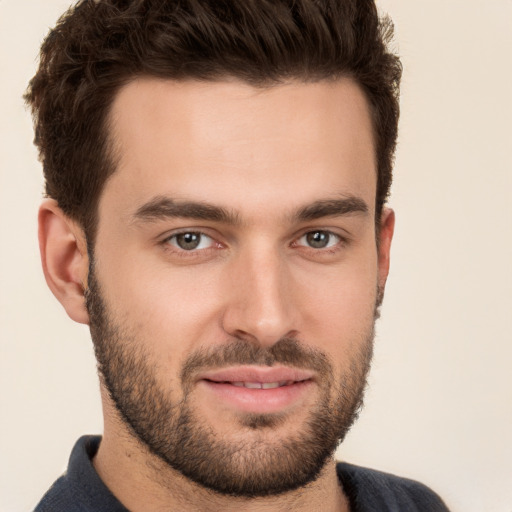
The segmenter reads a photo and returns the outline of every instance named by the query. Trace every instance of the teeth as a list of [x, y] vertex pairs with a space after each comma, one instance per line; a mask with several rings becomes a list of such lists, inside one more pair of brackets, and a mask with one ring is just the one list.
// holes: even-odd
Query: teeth
[[244, 384], [244, 387], [251, 389], [261, 389], [263, 385], [261, 384], [263, 383], [250, 382], [246, 382], [242, 384]]
[[284, 386], [293, 384], [293, 381], [282, 381], [278, 382], [263, 383], [255, 382], [232, 382], [231, 384], [237, 387], [244, 387], [250, 389], [273, 389]]

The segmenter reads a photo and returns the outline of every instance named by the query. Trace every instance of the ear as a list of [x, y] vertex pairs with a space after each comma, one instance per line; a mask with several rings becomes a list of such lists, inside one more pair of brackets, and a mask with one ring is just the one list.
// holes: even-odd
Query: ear
[[390, 266], [390, 251], [395, 225], [395, 215], [393, 210], [389, 208], [384, 208], [381, 217], [380, 230], [378, 236], [379, 236], [378, 259], [378, 265], [379, 287], [382, 294], [384, 291], [386, 282]]
[[90, 323], [85, 304], [84, 290], [86, 286], [89, 266], [86, 239], [82, 229], [72, 220], [65, 215], [54, 200], [48, 199], [41, 204], [38, 217], [39, 243], [42, 266], [47, 284], [55, 296], [63, 306], [70, 318], [77, 322], [86, 324]]

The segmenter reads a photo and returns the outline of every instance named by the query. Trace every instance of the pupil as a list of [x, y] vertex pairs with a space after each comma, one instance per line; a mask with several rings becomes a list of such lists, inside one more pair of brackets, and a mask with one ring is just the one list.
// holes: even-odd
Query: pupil
[[200, 234], [196, 233], [186, 233], [177, 235], [177, 242], [180, 248], [187, 250], [191, 250], [197, 248], [200, 242]]
[[320, 232], [312, 232], [307, 235], [307, 241], [310, 246], [316, 248], [322, 248], [326, 247], [329, 241], [329, 234], [324, 232], [318, 231]]

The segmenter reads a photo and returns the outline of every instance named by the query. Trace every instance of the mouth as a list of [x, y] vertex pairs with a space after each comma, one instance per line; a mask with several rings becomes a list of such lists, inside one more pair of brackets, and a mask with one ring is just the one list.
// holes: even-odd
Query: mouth
[[231, 384], [237, 387], [242, 387], [250, 389], [273, 389], [294, 384], [295, 381], [288, 380], [290, 381], [270, 382], [226, 382], [226, 384]]
[[255, 367], [247, 366], [231, 368], [208, 372], [200, 375], [198, 382], [199, 387], [205, 394], [208, 404], [218, 409], [219, 407], [232, 409], [238, 412], [246, 412], [262, 414], [283, 412], [302, 403], [310, 391], [314, 381], [314, 376], [312, 372], [284, 367]]

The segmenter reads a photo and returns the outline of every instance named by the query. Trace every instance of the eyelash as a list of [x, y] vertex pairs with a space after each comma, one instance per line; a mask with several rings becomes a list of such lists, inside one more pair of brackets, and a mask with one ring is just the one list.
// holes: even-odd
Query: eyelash
[[[206, 255], [206, 253], [216, 249], [220, 249], [224, 247], [223, 243], [218, 242], [211, 236], [199, 230], [184, 230], [173, 234], [166, 237], [161, 243], [167, 251], [171, 252], [179, 257], [188, 258], [200, 257]], [[292, 247], [302, 247], [307, 250], [313, 251], [315, 255], [330, 254], [336, 253], [343, 247], [347, 245], [350, 240], [328, 229], [317, 229], [304, 232], [289, 245]], [[170, 242], [175, 239], [181, 235], [188, 235], [186, 234], [196, 235], [209, 238], [212, 242], [211, 246], [205, 248], [186, 250]], [[299, 241], [306, 238], [309, 234], [317, 234], [320, 233], [330, 236], [329, 244], [332, 238], [337, 239], [334, 245], [321, 248], [315, 248], [304, 244], [299, 244]]]
[[329, 244], [332, 238], [336, 239], [335, 244], [324, 247], [312, 247], [309, 245], [304, 244], [303, 247], [306, 247], [315, 251], [331, 252], [336, 250], [337, 246], [341, 243], [345, 241], [341, 236], [328, 230], [315, 230], [309, 231], [305, 233], [292, 244], [293, 246], [300, 245], [297, 243], [303, 239], [307, 239], [308, 236], [311, 235], [321, 234], [329, 236]]
[[[209, 252], [218, 248], [223, 248], [222, 244], [218, 242], [211, 236], [199, 230], [184, 230], [172, 234], [166, 237], [161, 243], [165, 250], [172, 253], [175, 256], [186, 258], [191, 258], [204, 256], [206, 252]], [[212, 246], [207, 248], [187, 250], [171, 243], [172, 240], [175, 239], [181, 235], [186, 235], [189, 234], [198, 235], [201, 237], [208, 237], [212, 242]]]

